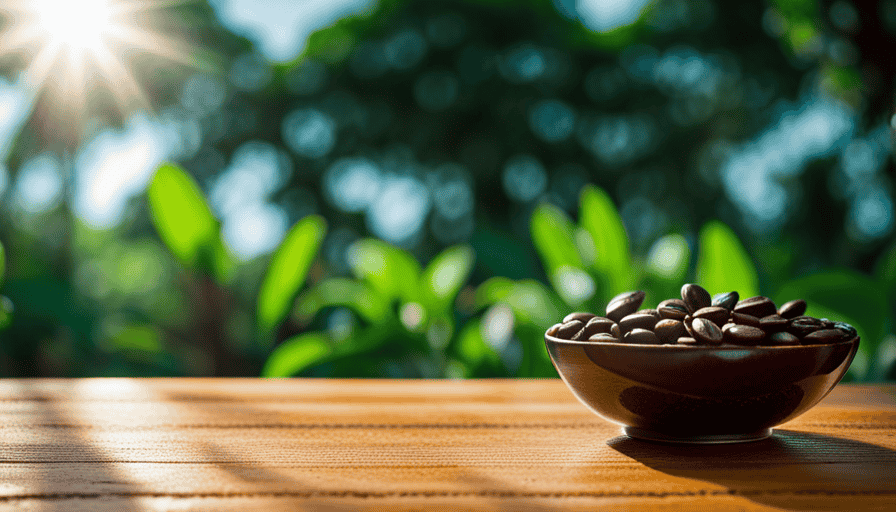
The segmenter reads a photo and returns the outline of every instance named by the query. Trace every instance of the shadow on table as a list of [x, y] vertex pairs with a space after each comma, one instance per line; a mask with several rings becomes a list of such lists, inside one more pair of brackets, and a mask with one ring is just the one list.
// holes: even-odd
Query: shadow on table
[[[293, 510], [336, 511], [358, 511], [359, 504], [350, 498], [363, 498], [368, 494], [371, 501], [362, 510], [373, 510], [380, 493], [368, 490], [347, 488], [337, 491], [321, 491], [320, 486], [276, 471], [276, 467], [266, 468], [249, 461], [240, 461], [240, 456], [219, 445], [206, 444], [203, 449], [208, 460], [217, 461], [216, 466], [242, 481], [271, 487], [273, 495], [278, 495], [277, 490], [288, 490], [279, 494], [286, 498], [293, 494], [297, 499], [290, 504]], [[509, 512], [550, 512], [558, 510], [535, 498], [517, 495], [506, 484], [486, 477], [478, 473], [461, 474], [460, 480], [470, 487], [470, 498], [479, 498], [480, 502], [469, 510], [505, 510]], [[165, 394], [167, 398], [178, 402], [217, 401], [217, 410], [222, 417], [262, 417], [271, 415], [272, 411], [255, 407], [247, 400], [236, 399], [231, 395], [214, 396], [207, 393], [199, 394], [178, 392]], [[413, 502], [414, 498], [427, 499], [419, 510], [438, 509], [440, 492], [429, 489], [408, 489], [402, 491], [381, 493], [385, 496], [408, 498], [408, 509], [419, 509]], [[346, 464], [343, 468], [364, 470], [365, 466], [353, 466]], [[444, 497], [451, 498], [453, 493], [447, 492]], [[287, 463], [281, 467], [290, 467]], [[426, 465], [419, 468], [425, 470]]]
[[610, 447], [650, 468], [673, 476], [706, 481], [725, 487], [733, 496], [742, 496], [757, 503], [789, 510], [840, 510], [844, 501], [817, 499], [826, 496], [836, 497], [855, 496], [855, 501], [849, 505], [852, 511], [881, 510], [879, 500], [874, 506], [862, 502], [862, 495], [892, 498], [896, 507], [896, 451], [868, 443], [811, 433], [776, 429], [772, 437], [758, 442], [726, 445], [681, 445], [653, 443], [620, 436], [606, 442]]
[[60, 404], [63, 400], [24, 380], [21, 384], [23, 401], [31, 402], [36, 409], [35, 422], [38, 428], [31, 431], [31, 435], [39, 439], [46, 435], [48, 439], [22, 445], [16, 450], [4, 446], [2, 459], [28, 464], [27, 469], [33, 472], [26, 484], [29, 490], [27, 494], [40, 503], [38, 509], [42, 511], [54, 511], [71, 510], [83, 505], [72, 505], [86, 500], [114, 499], [115, 510], [123, 512], [136, 512], [142, 508], [127, 495], [141, 490], [115, 467], [116, 462], [89, 438], [89, 431], [78, 424], [77, 418], [72, 418]]

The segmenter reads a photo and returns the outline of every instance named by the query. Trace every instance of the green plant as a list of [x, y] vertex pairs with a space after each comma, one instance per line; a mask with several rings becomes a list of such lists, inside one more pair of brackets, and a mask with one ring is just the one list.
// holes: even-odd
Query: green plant
[[[225, 287], [230, 284], [236, 271], [236, 265], [222, 242], [219, 222], [214, 216], [198, 186], [184, 170], [172, 164], [164, 164], [156, 172], [147, 191], [152, 220], [161, 239], [193, 277], [187, 281], [192, 291], [192, 306], [198, 329], [196, 335], [201, 347], [214, 355], [216, 362], [227, 361], [233, 365], [240, 365], [239, 358], [227, 347], [233, 345], [226, 330], [227, 301], [228, 293]], [[321, 217], [312, 215], [299, 220], [289, 231], [280, 245], [274, 252], [258, 291], [254, 340], [249, 344], [266, 355], [275, 342], [276, 330], [287, 315], [296, 296], [304, 284], [311, 265], [318, 252], [326, 231], [325, 221]]]
[[302, 333], [284, 342], [272, 353], [263, 370], [264, 376], [287, 376], [299, 374], [317, 366], [317, 374], [332, 376], [382, 376], [415, 375], [427, 377], [443, 376], [450, 368], [473, 369], [483, 361], [467, 352], [463, 341], [467, 326], [457, 335], [458, 315], [454, 308], [455, 299], [472, 271], [474, 252], [466, 245], [449, 247], [437, 256], [424, 268], [408, 252], [376, 239], [362, 239], [352, 246], [349, 259], [353, 278], [336, 277], [324, 279], [301, 294], [297, 301], [294, 315], [304, 324], [340, 312], [351, 312], [341, 325], [333, 325], [328, 329]]

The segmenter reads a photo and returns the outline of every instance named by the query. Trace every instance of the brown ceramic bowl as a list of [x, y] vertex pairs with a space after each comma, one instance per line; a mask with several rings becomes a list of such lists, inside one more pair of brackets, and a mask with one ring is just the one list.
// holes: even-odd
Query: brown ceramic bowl
[[835, 344], [774, 347], [645, 345], [589, 342], [564, 340], [545, 334], [545, 342], [553, 364], [574, 395], [599, 416], [622, 425], [625, 435], [655, 441], [690, 443], [727, 443], [759, 440], [771, 435], [772, 427], [793, 419], [813, 406], [828, 394], [844, 375], [859, 347], [859, 337]]

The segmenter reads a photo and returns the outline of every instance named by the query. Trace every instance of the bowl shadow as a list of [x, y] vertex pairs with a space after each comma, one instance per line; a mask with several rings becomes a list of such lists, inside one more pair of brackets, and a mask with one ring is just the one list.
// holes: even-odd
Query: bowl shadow
[[887, 501], [890, 511], [896, 508], [896, 451], [864, 442], [799, 431], [775, 429], [773, 436], [757, 442], [725, 445], [682, 445], [647, 442], [620, 435], [606, 442], [609, 447], [653, 469], [672, 476], [700, 480], [725, 487], [730, 495], [742, 497], [763, 505], [789, 510], [842, 510], [844, 496], [850, 499], [849, 510], [885, 510], [880, 504]]

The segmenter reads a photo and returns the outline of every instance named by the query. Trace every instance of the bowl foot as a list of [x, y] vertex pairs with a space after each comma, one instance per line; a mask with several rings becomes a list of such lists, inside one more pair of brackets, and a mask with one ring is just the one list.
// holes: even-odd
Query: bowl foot
[[623, 427], [621, 432], [630, 437], [642, 440], [667, 443], [688, 444], [724, 444], [750, 442], [758, 441], [767, 438], [772, 435], [772, 429], [769, 428], [747, 433], [724, 435], [708, 435], [678, 436], [666, 434], [634, 427]]

